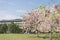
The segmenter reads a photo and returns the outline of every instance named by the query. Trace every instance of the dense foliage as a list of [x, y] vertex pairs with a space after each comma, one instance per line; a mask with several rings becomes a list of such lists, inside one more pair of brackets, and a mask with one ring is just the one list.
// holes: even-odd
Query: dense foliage
[[10, 33], [18, 33], [22, 32], [22, 28], [21, 30], [18, 25], [13, 23], [13, 21], [10, 25], [9, 23], [9, 29]]
[[0, 33], [6, 33], [8, 29], [8, 26], [5, 24], [0, 24]]
[[19, 25], [18, 25], [13, 22], [9, 23], [11, 24], [7, 24], [3, 23], [5, 24], [0, 24], [0, 33], [22, 33], [22, 30]]

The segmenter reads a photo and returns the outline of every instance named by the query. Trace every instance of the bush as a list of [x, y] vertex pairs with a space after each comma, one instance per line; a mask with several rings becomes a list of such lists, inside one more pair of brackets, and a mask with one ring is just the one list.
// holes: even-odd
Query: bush
[[8, 26], [5, 24], [0, 24], [0, 33], [6, 33], [8, 29]]
[[12, 22], [13, 23], [9, 24], [9, 29], [10, 33], [21, 33], [22, 32], [22, 28], [21, 30], [18, 25]]

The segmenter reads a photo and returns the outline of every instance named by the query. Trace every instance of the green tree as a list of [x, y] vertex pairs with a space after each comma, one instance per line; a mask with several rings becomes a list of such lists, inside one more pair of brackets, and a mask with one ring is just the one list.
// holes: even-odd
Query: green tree
[[18, 33], [22, 32], [22, 28], [21, 30], [18, 25], [12, 22], [13, 23], [9, 24], [9, 31], [12, 33]]
[[50, 39], [51, 40], [52, 40], [52, 33], [54, 30], [53, 31], [54, 24], [58, 23], [56, 22], [58, 21], [54, 22], [56, 19], [56, 17], [58, 13], [54, 12], [51, 14], [51, 21], [52, 19], [51, 28]]
[[6, 33], [7, 32], [8, 26], [5, 24], [0, 24], [0, 33]]
[[41, 9], [43, 9], [47, 6], [43, 5], [40, 5], [39, 8]]

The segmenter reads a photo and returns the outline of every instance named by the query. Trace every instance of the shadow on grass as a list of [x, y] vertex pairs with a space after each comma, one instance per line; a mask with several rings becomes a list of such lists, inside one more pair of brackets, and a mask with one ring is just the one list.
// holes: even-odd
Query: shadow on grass
[[[30, 36], [30, 38], [38, 38], [49, 39], [51, 37], [47, 36], [37, 36], [39, 37], [35, 36]], [[60, 37], [52, 37], [52, 39], [58, 39]]]
[[50, 37], [40, 36], [30, 36], [30, 38], [42, 38], [45, 39]]

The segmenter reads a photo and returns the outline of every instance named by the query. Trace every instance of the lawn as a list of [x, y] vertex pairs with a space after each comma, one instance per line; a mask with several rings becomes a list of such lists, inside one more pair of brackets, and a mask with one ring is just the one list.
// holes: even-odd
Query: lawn
[[35, 36], [37, 35], [33, 34], [0, 34], [0, 40], [50, 40], [49, 35], [50, 34], [42, 34], [38, 35], [41, 36], [39, 38]]

